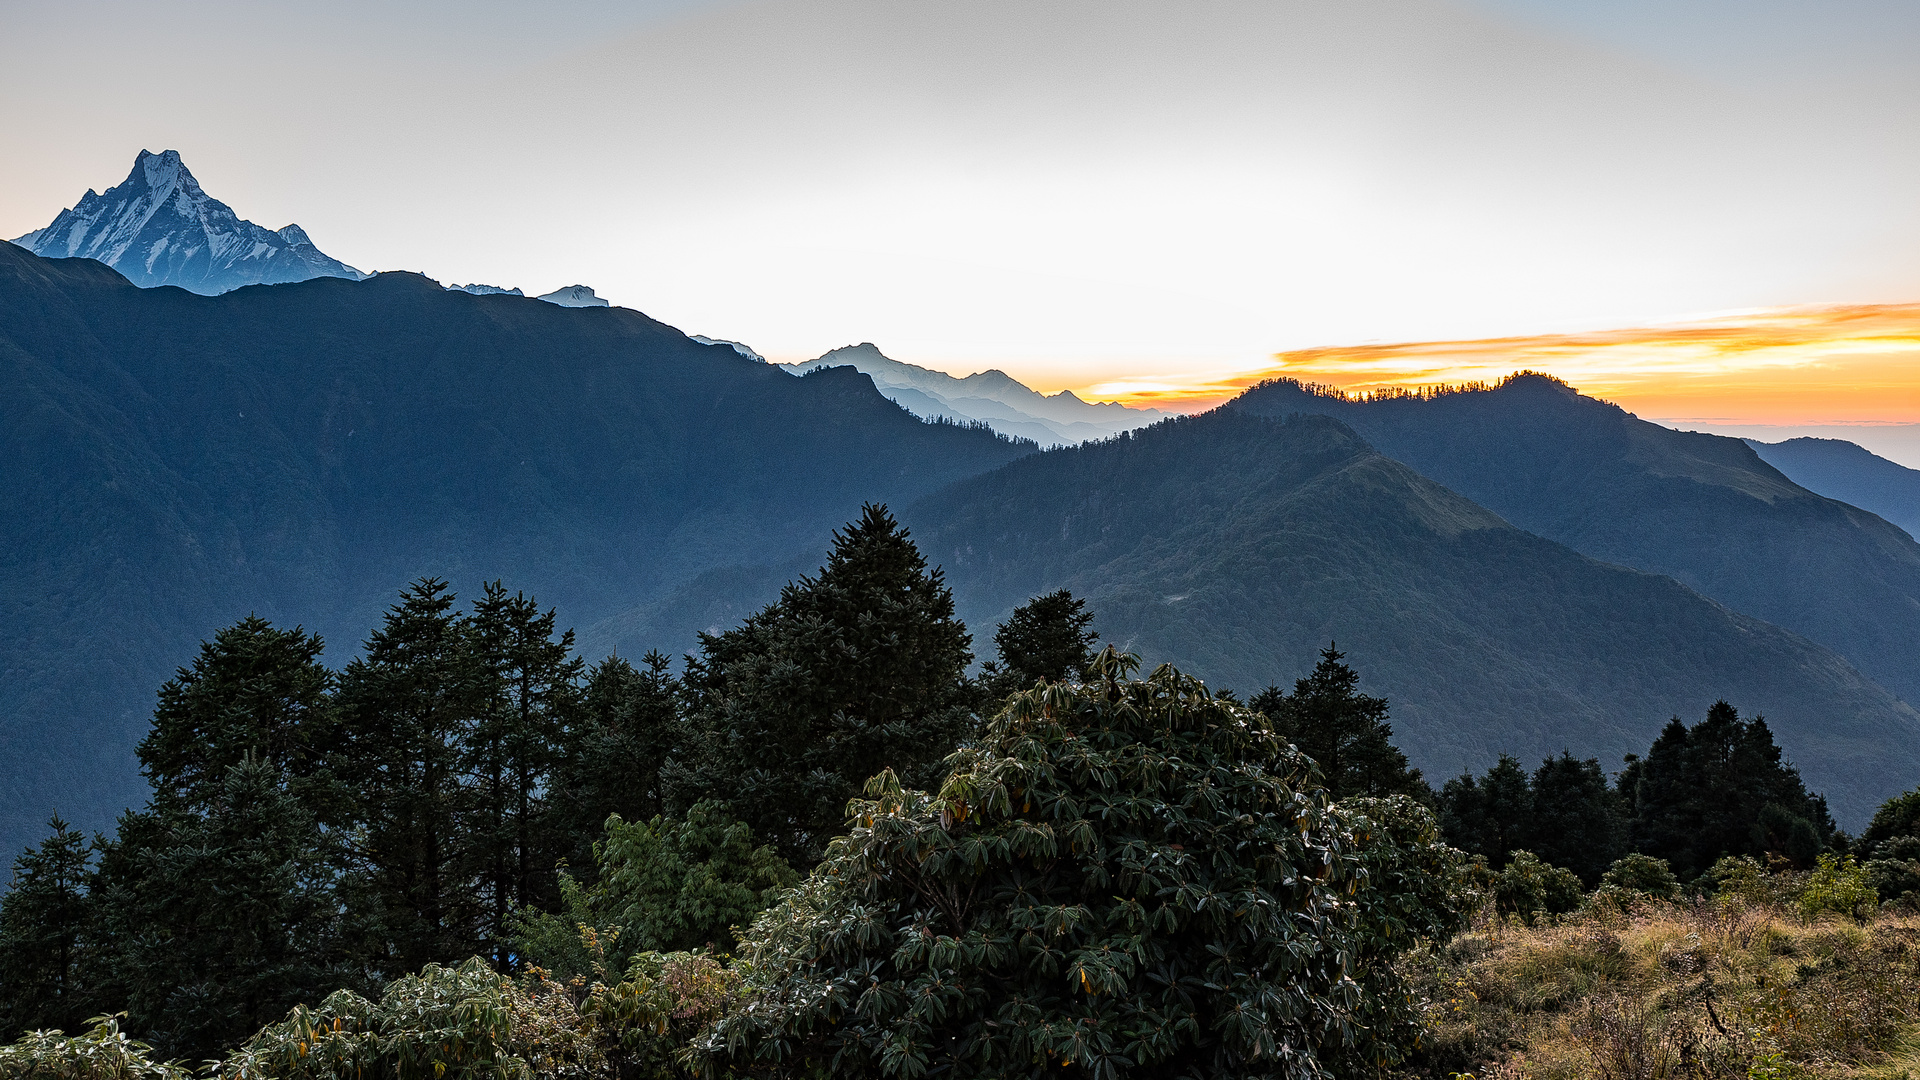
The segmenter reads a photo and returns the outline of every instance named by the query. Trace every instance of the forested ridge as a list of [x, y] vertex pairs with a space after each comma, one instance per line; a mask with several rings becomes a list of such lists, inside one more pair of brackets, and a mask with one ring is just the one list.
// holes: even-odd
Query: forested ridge
[[962, 612], [974, 623], [996, 620], [1034, 594], [1066, 587], [1096, 606], [1110, 641], [1227, 686], [1252, 687], [1310, 670], [1328, 641], [1336, 640], [1382, 695], [1393, 699], [1401, 746], [1430, 774], [1446, 777], [1509, 753], [1535, 760], [1567, 749], [1612, 760], [1646, 750], [1671, 715], [1700, 716], [1719, 698], [1765, 713], [1841, 820], [1860, 828], [1878, 803], [1920, 774], [1920, 714], [1830, 650], [1705, 598], [1670, 578], [1604, 563], [1532, 534], [1376, 450], [1339, 420], [1307, 414], [1267, 418], [1237, 406], [1165, 422], [1116, 439], [1032, 455], [929, 495], [903, 512], [930, 556], [944, 566]]
[[0, 751], [17, 764], [0, 786], [0, 840], [17, 847], [54, 806], [94, 828], [140, 798], [133, 750], [154, 688], [198, 639], [250, 612], [328, 635], [341, 658], [405, 582], [428, 573], [473, 589], [497, 575], [538, 592], [585, 626], [750, 551], [813, 551], [867, 499], [905, 500], [1033, 449], [975, 428], [922, 422], [879, 395], [866, 377], [842, 367], [799, 379], [626, 309], [564, 309], [532, 299], [451, 292], [414, 273], [244, 288], [209, 298], [169, 287], [142, 290], [90, 259], [44, 259], [0, 243], [0, 478], [12, 494], [0, 531]]
[[678, 672], [664, 655], [584, 662], [554, 610], [497, 582], [463, 603], [435, 578], [409, 585], [345, 666], [330, 668], [316, 636], [251, 616], [218, 632], [161, 689], [140, 756], [151, 797], [107, 835], [88, 837], [61, 823], [18, 859], [0, 910], [0, 1024], [23, 1039], [0, 1049], [0, 1076], [122, 1076], [333, 1077], [868, 1075], [1418, 1076], [1473, 1048], [1423, 998], [1432, 952], [1488, 917], [1536, 925], [1688, 895], [1726, 898], [1790, 888], [1812, 915], [1920, 903], [1920, 789], [1885, 804], [1859, 839], [1840, 831], [1760, 720], [1718, 703], [1693, 725], [1677, 719], [1615, 772], [1563, 753], [1530, 772], [1513, 760], [1433, 786], [1397, 747], [1391, 709], [1332, 643], [1296, 684], [1237, 695], [1100, 646], [1100, 613], [1065, 590], [1033, 597], [994, 630], [983, 666], [942, 574], [882, 506], [841, 528], [826, 562], [734, 628], [704, 636]]

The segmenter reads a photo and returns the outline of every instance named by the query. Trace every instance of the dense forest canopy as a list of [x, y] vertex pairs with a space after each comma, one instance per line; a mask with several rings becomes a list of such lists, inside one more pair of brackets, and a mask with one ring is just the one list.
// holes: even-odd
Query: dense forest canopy
[[218, 632], [162, 687], [140, 755], [150, 799], [91, 839], [56, 818], [46, 839], [17, 858], [0, 915], [0, 1026], [44, 1030], [0, 1052], [0, 1069], [98, 1055], [204, 1061], [226, 1076], [490, 1075], [502, 1068], [629, 1076], [1009, 1074], [1137, 1075], [1359, 1075], [1409, 1058], [1422, 1029], [1397, 962], [1421, 942], [1445, 941], [1481, 897], [1528, 921], [1599, 897], [1663, 896], [1749, 880], [1764, 860], [1821, 874], [1852, 850], [1880, 896], [1920, 900], [1920, 794], [1889, 801], [1857, 843], [1838, 830], [1761, 720], [1720, 703], [1692, 727], [1677, 719], [1618, 771], [1562, 753], [1529, 772], [1513, 757], [1433, 789], [1395, 744], [1390, 706], [1331, 643], [1309, 675], [1242, 700], [1165, 666], [1140, 679], [1136, 658], [1096, 648], [1095, 612], [1066, 590], [1034, 596], [994, 631], [995, 655], [969, 675], [972, 642], [943, 577], [883, 506], [840, 529], [827, 562], [735, 628], [705, 637], [677, 675], [664, 655], [585, 663], [554, 610], [496, 581], [466, 604], [431, 577], [408, 586], [344, 668], [328, 668], [321, 639], [250, 616]]

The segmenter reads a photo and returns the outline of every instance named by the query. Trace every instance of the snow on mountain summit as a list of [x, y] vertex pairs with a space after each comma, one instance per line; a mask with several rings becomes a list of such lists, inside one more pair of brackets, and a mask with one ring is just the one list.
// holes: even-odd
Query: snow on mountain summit
[[605, 307], [610, 306], [608, 301], [597, 296], [592, 288], [577, 284], [562, 288], [546, 294], [541, 294], [536, 298], [544, 301], [566, 307]]
[[175, 150], [152, 153], [142, 149], [125, 181], [101, 194], [90, 189], [73, 208], [61, 212], [49, 225], [12, 241], [40, 256], [92, 258], [105, 263], [142, 288], [171, 284], [208, 296], [251, 284], [296, 282], [318, 277], [340, 277], [358, 281], [367, 275], [320, 252], [297, 224], [273, 230], [239, 218], [230, 207], [206, 194]]

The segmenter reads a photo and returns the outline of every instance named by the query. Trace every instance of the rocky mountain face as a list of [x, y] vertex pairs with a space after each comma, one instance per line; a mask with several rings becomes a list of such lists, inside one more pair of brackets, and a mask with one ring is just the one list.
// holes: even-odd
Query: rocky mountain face
[[869, 342], [837, 349], [809, 362], [779, 366], [796, 375], [826, 367], [851, 366], [871, 377], [881, 392], [921, 418], [984, 423], [1005, 434], [1032, 439], [1043, 446], [1070, 445], [1143, 427], [1172, 415], [1159, 410], [1130, 408], [1116, 403], [1089, 403], [1066, 389], [1050, 396], [1039, 393], [998, 370], [979, 372], [963, 378], [891, 359]]
[[360, 280], [368, 275], [321, 252], [298, 224], [272, 230], [241, 218], [226, 204], [206, 194], [174, 149], [157, 154], [142, 150], [126, 180], [102, 193], [89, 190], [73, 208], [62, 211], [49, 225], [12, 241], [42, 257], [94, 259], [112, 267], [139, 287], [173, 285], [207, 296], [248, 285], [298, 282], [324, 276]]

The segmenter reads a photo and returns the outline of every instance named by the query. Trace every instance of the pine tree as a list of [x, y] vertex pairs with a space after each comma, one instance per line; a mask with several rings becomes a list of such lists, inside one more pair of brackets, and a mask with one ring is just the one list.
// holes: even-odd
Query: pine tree
[[1531, 785], [1531, 814], [1522, 832], [1519, 846], [1538, 855], [1542, 860], [1575, 873], [1588, 888], [1594, 887], [1613, 862], [1625, 854], [1626, 822], [1617, 796], [1596, 759], [1579, 760], [1564, 752], [1557, 758], [1545, 759], [1533, 775]]
[[598, 872], [592, 849], [610, 814], [631, 821], [645, 821], [666, 812], [662, 771], [669, 757], [685, 736], [678, 680], [671, 674], [669, 658], [655, 650], [643, 656], [640, 670], [622, 658], [609, 656], [589, 671], [574, 723], [564, 731], [561, 776], [552, 795], [551, 814], [556, 832], [572, 840], [567, 862], [579, 879], [591, 884]]
[[1485, 856], [1496, 870], [1505, 866], [1512, 852], [1525, 849], [1534, 813], [1533, 791], [1529, 778], [1517, 759], [1503, 754], [1482, 779], [1466, 773], [1445, 783], [1438, 797], [1442, 829], [1449, 843], [1468, 852]]
[[465, 740], [463, 764], [473, 796], [464, 845], [485, 906], [483, 937], [496, 966], [508, 967], [507, 918], [517, 906], [552, 906], [559, 900], [556, 865], [570, 846], [545, 808], [555, 771], [562, 765], [563, 733], [574, 721], [583, 664], [572, 653], [573, 631], [556, 635], [556, 612], [541, 612], [535, 601], [521, 593], [509, 595], [498, 581], [488, 584], [470, 619], [470, 633], [482, 666], [486, 689], [484, 708]]
[[1271, 686], [1251, 700], [1250, 707], [1267, 715], [1280, 735], [1292, 742], [1318, 764], [1330, 795], [1337, 800], [1352, 796], [1379, 797], [1402, 794], [1430, 801], [1433, 794], [1418, 770], [1410, 767], [1405, 754], [1392, 744], [1387, 700], [1360, 694], [1358, 672], [1342, 662], [1343, 654], [1330, 644], [1309, 676], [1298, 680], [1291, 695]]
[[87, 837], [56, 815], [50, 820], [51, 835], [15, 860], [11, 887], [0, 901], [0, 994], [0, 1038], [10, 1039], [27, 1030], [49, 1028], [76, 1031], [87, 1017], [99, 1011], [100, 1002], [86, 978], [88, 951], [96, 941], [98, 911], [90, 892], [94, 875], [94, 847]]
[[208, 1058], [239, 1042], [301, 1001], [314, 1001], [343, 986], [365, 988], [370, 979], [342, 953], [334, 874], [319, 847], [321, 833], [310, 815], [291, 794], [277, 768], [250, 756], [224, 771], [220, 784], [189, 808], [174, 801], [123, 817], [118, 837], [103, 855], [98, 895], [111, 991], [129, 1012], [129, 1026], [166, 1056]]
[[281, 630], [252, 614], [203, 643], [191, 666], [181, 670], [161, 688], [152, 726], [136, 751], [159, 804], [189, 806], [203, 802], [224, 784], [226, 770], [251, 756], [286, 775], [291, 790], [322, 822], [350, 815], [350, 799], [333, 779], [328, 758], [338, 745], [338, 725], [329, 701], [334, 676], [319, 661], [324, 643], [301, 629]]
[[1762, 716], [1743, 721], [1734, 707], [1723, 701], [1714, 703], [1701, 723], [1689, 729], [1676, 718], [1667, 725], [1644, 758], [1628, 762], [1617, 787], [1629, 807], [1629, 842], [1634, 851], [1666, 859], [1681, 879], [1690, 881], [1725, 855], [1779, 855], [1806, 866], [1833, 841], [1836, 829], [1823, 797], [1808, 793], [1797, 770], [1787, 763]]
[[980, 680], [990, 699], [998, 700], [1013, 692], [1030, 688], [1039, 680], [1055, 682], [1081, 678], [1095, 655], [1093, 648], [1098, 636], [1092, 628], [1094, 614], [1086, 609], [1085, 601], [1075, 597], [1067, 589], [1036, 597], [1017, 609], [998, 628], [994, 636], [999, 658], [984, 665]]
[[705, 635], [683, 678], [693, 702], [694, 740], [670, 784], [670, 800], [679, 811], [704, 798], [725, 801], [732, 813], [795, 865], [811, 865], [842, 826], [847, 801], [858, 794], [865, 779], [888, 767], [920, 784], [937, 780], [941, 760], [956, 746], [971, 717], [963, 672], [970, 660], [968, 631], [954, 618], [952, 597], [938, 569], [930, 570], [907, 534], [883, 507], [868, 505], [859, 521], [835, 533], [833, 550], [819, 575], [787, 585], [778, 601], [720, 636]]
[[492, 674], [475, 644], [470, 623], [454, 609], [454, 597], [439, 579], [423, 579], [408, 588], [342, 675], [338, 697], [349, 753], [341, 772], [359, 796], [364, 830], [356, 853], [364, 895], [353, 898], [356, 908], [370, 919], [368, 946], [376, 965], [394, 976], [431, 961], [455, 961], [479, 951], [482, 908], [476, 894], [468, 825], [472, 820], [472, 799], [462, 771], [470, 763], [466, 744], [492, 703]]

